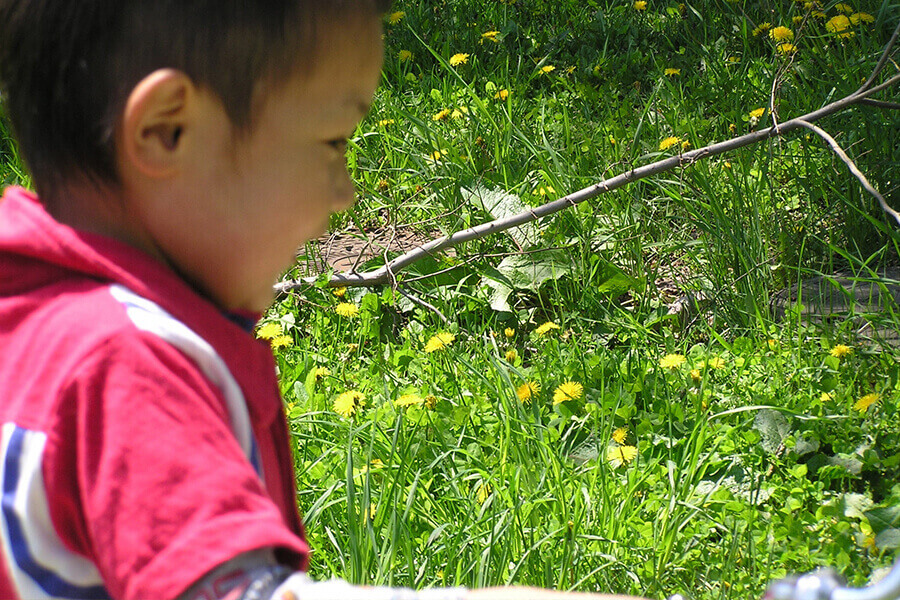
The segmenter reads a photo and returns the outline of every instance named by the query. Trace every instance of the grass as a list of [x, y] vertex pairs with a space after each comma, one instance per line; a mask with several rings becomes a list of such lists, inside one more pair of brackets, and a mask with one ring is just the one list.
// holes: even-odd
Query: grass
[[[471, 242], [398, 273], [398, 289], [301, 289], [280, 300], [263, 319], [276, 354], [295, 450], [300, 503], [313, 551], [312, 574], [357, 582], [415, 586], [523, 584], [663, 597], [680, 591], [702, 600], [759, 596], [770, 579], [823, 566], [835, 568], [855, 586], [896, 559], [900, 539], [900, 425], [897, 420], [900, 372], [897, 349], [860, 338], [850, 317], [820, 328], [803, 323], [799, 305], [777, 320], [769, 306], [772, 293], [810, 274], [848, 272], [870, 280], [898, 260], [898, 234], [821, 141], [802, 132], [627, 186], [520, 231]], [[648, 2], [643, 11], [630, 2], [515, 0], [417, 3], [397, 0], [393, 23], [387, 22], [385, 74], [372, 111], [349, 144], [348, 163], [361, 192], [356, 208], [331, 222], [336, 231], [352, 223], [362, 232], [401, 226], [432, 237], [547, 201], [658, 158], [773, 124], [772, 106], [782, 121], [852, 92], [871, 71], [897, 21], [900, 5], [888, 1], [853, 4], [856, 24], [836, 33], [825, 27], [843, 8], [832, 2], [809, 8], [798, 2]], [[897, 205], [900, 119], [896, 111], [855, 108], [823, 122], [886, 197]], [[760, 24], [790, 27], [797, 52], [783, 54]], [[668, 304], [688, 292], [701, 300], [699, 313], [669, 315]], [[7, 143], [1, 174], [5, 181], [22, 180], [23, 172]], [[896, 330], [893, 306], [871, 317]], [[297, 275], [317, 249], [310, 244], [298, 259]], [[659, 144], [670, 136], [680, 141], [664, 151]], [[506, 198], [500, 207], [477, 198]]]

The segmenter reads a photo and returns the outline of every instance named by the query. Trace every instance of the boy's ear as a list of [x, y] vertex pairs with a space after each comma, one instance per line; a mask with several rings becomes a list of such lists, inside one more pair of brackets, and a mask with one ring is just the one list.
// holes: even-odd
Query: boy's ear
[[130, 163], [132, 167], [150, 177], [167, 177], [177, 170], [182, 148], [181, 139], [190, 122], [192, 102], [196, 101], [196, 88], [192, 80], [184, 72], [174, 69], [160, 69], [148, 75], [135, 86], [127, 99], [123, 113], [119, 140], [121, 157]]

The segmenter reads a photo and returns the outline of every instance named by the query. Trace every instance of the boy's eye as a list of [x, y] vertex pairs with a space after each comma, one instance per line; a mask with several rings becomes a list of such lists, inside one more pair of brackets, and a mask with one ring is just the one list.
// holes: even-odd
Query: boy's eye
[[347, 138], [338, 138], [333, 140], [328, 141], [327, 143], [342, 154], [346, 153], [348, 142]]

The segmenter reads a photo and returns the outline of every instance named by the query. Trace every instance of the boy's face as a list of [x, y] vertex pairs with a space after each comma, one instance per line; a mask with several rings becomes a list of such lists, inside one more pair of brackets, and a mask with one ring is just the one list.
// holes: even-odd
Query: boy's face
[[351, 207], [356, 193], [347, 171], [345, 159], [346, 140], [367, 111], [380, 76], [382, 49], [380, 20], [359, 18], [340, 25], [320, 28], [320, 45], [313, 70], [270, 93], [255, 118], [251, 136], [235, 139], [224, 109], [214, 102], [196, 122], [190, 143], [185, 136], [186, 156], [179, 180], [156, 189], [156, 197], [174, 190], [170, 197], [140, 207], [142, 221], [158, 250], [186, 279], [221, 306], [230, 309], [263, 310], [272, 300], [272, 283], [293, 262], [298, 247], [325, 232], [330, 214]]

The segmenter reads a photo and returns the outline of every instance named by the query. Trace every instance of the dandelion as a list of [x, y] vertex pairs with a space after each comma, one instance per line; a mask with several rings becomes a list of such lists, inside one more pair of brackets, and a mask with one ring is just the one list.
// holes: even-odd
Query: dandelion
[[693, 369], [689, 373], [691, 378], [694, 383], [699, 383], [702, 379], [702, 375], [699, 369]]
[[449, 109], [443, 109], [432, 116], [432, 121], [440, 121], [445, 119], [450, 116], [452, 111]]
[[835, 10], [848, 14], [853, 13], [854, 9], [849, 5], [845, 3], [839, 3], [834, 6]]
[[391, 13], [388, 17], [388, 21], [390, 25], [395, 25], [399, 23], [406, 15], [405, 11], [398, 11]]
[[538, 336], [542, 337], [546, 335], [551, 331], [560, 329], [560, 326], [555, 323], [551, 321], [547, 321], [536, 329], [535, 332]]
[[643, 0], [638, 0], [633, 3], [633, 9], [637, 11], [642, 11], [646, 10], [647, 6], [647, 2]]
[[256, 334], [257, 338], [271, 340], [283, 334], [282, 324], [275, 322], [269, 322], [259, 327]]
[[457, 53], [452, 56], [449, 60], [449, 64], [454, 67], [464, 64], [468, 63], [469, 55], [468, 53]]
[[543, 186], [539, 187], [538, 192], [539, 196], [544, 196], [551, 195], [557, 193], [553, 187], [548, 185], [549, 186]]
[[666, 369], [678, 369], [686, 360], [684, 355], [678, 354], [668, 354], [660, 359], [659, 364], [660, 367]]
[[488, 498], [492, 490], [490, 485], [483, 482], [478, 484], [475, 488], [475, 492], [476, 498], [479, 504], [483, 504]]
[[340, 316], [348, 318], [355, 318], [359, 313], [358, 307], [354, 304], [346, 302], [340, 302], [335, 308], [335, 312]]
[[583, 385], [577, 382], [568, 381], [563, 383], [556, 388], [553, 395], [553, 404], [557, 405], [570, 400], [577, 400], [581, 398], [583, 394]]
[[832, 33], [839, 33], [843, 32], [850, 27], [850, 19], [845, 15], [838, 15], [828, 20], [825, 25], [826, 30]]
[[514, 349], [510, 349], [505, 352], [505, 360], [510, 363], [514, 363], [518, 358], [518, 352]]
[[333, 295], [338, 298], [343, 298], [346, 294], [347, 290], [346, 286], [340, 286], [342, 287], [337, 287], [332, 290]]
[[771, 29], [772, 25], [768, 22], [761, 23], [751, 32], [754, 37], [758, 37], [758, 36], [767, 32]]
[[849, 347], [843, 344], [836, 344], [828, 353], [833, 357], [839, 359], [849, 356], [852, 352], [852, 348]]
[[831, 402], [833, 399], [833, 395], [827, 392], [822, 392], [819, 397], [819, 401], [820, 403], [824, 403]]
[[627, 427], [618, 427], [612, 434], [612, 438], [616, 443], [620, 445], [624, 445], [627, 435]]
[[455, 339], [455, 335], [448, 332], [439, 332], [428, 340], [424, 348], [424, 352], [431, 353], [442, 350], [452, 344]]
[[504, 334], [507, 339], [512, 339], [515, 335], [515, 330], [509, 327], [504, 329]]
[[752, 119], [757, 119], [763, 116], [766, 112], [766, 108], [758, 108], [751, 111], [750, 112], [748, 116]]
[[540, 384], [534, 380], [523, 384], [517, 388], [516, 393], [518, 399], [523, 403], [528, 402], [533, 398], [536, 397], [540, 390]]
[[542, 67], [541, 66], [540, 73], [543, 74], [548, 74], [555, 70], [556, 67], [552, 65], [546, 65]]
[[725, 361], [720, 357], [713, 357], [707, 361], [707, 367], [718, 370], [723, 369], [725, 365]]
[[785, 55], [793, 54], [797, 51], [797, 47], [791, 43], [784, 43], [777, 46], [777, 50], [780, 54]]
[[312, 370], [313, 376], [316, 381], [319, 381], [331, 375], [331, 371], [325, 367], [317, 367]]
[[681, 70], [677, 68], [666, 68], [664, 71], [664, 75], [669, 77], [676, 76], [681, 74]]
[[411, 51], [403, 49], [398, 52], [397, 58], [401, 62], [406, 62], [412, 59], [413, 55]]
[[413, 393], [401, 395], [397, 398], [394, 403], [396, 407], [406, 407], [416, 405], [420, 405], [424, 403], [424, 399], [418, 395]]
[[854, 409], [860, 412], [867, 412], [868, 408], [872, 405], [876, 403], [881, 399], [881, 395], [877, 393], [871, 393], [861, 397], [853, 406]]
[[681, 140], [679, 137], [671, 136], [662, 140], [659, 145], [659, 151], [665, 151], [681, 142]]
[[395, 120], [393, 119], [383, 119], [378, 122], [378, 125], [382, 127], [387, 127], [387, 126], [395, 124]]
[[390, 187], [390, 182], [386, 179], [381, 179], [377, 182], [376, 186], [378, 191], [383, 192], [387, 191]]
[[616, 467], [632, 462], [636, 457], [638, 452], [636, 447], [628, 445], [630, 446], [613, 446], [607, 449], [606, 456], [607, 461]]
[[468, 107], [460, 107], [454, 109], [450, 115], [452, 119], [458, 119], [462, 118], [466, 114], [468, 114]]
[[430, 162], [438, 162], [442, 160], [445, 156], [450, 153], [445, 149], [436, 150], [425, 158]]
[[500, 32], [498, 31], [488, 31], [481, 34], [481, 38], [480, 43], [482, 43], [486, 40], [494, 43], [498, 43], [499, 41], [497, 38]]
[[850, 22], [854, 25], [858, 25], [860, 23], [873, 23], [876, 19], [871, 15], [864, 12], [850, 14], [849, 18]]
[[681, 150], [684, 151], [688, 150], [690, 146], [690, 142], [687, 140], [686, 140], [681, 143]]
[[360, 391], [351, 390], [341, 393], [334, 401], [333, 406], [333, 410], [340, 415], [346, 418], [350, 418], [359, 410], [365, 406], [365, 397]]
[[499, 100], [504, 101], [508, 98], [509, 94], [509, 90], [505, 89], [501, 89], [495, 93], [494, 98], [495, 99]]
[[290, 347], [293, 343], [293, 338], [290, 336], [284, 335], [280, 335], [271, 339], [270, 342], [271, 347], [276, 350], [283, 347]]
[[774, 28], [769, 31], [769, 36], [773, 41], [778, 42], [791, 42], [794, 38], [794, 34], [792, 30], [784, 26], [779, 26]]
[[429, 409], [434, 409], [436, 405], [437, 401], [437, 397], [433, 395], [429, 395], [425, 397], [424, 402], [425, 407]]

